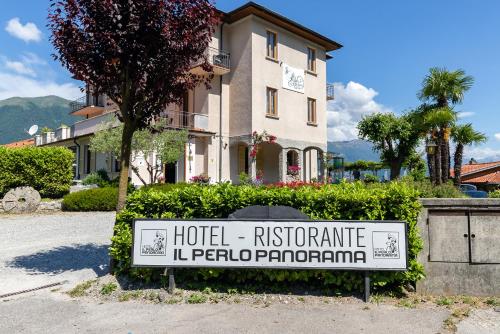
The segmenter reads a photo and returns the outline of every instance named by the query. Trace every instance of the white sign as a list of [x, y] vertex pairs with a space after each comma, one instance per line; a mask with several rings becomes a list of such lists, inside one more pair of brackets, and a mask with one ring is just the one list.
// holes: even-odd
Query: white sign
[[282, 68], [283, 66], [283, 88], [301, 93], [305, 93], [305, 70], [301, 69], [294, 68], [288, 65], [283, 63]]
[[133, 231], [134, 237], [132, 254], [133, 266], [158, 267], [225, 267], [325, 269], [382, 270], [407, 270], [407, 249], [406, 222], [380, 222], [362, 221], [358, 222], [326, 221], [257, 221], [235, 220], [208, 220], [194, 221], [172, 220], [145, 220], [139, 219], [134, 221]]

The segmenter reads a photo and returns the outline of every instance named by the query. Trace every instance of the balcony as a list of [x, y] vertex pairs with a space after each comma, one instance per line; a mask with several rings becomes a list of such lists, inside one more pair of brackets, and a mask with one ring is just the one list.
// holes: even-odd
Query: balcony
[[114, 121], [114, 112], [109, 112], [101, 115], [89, 118], [75, 123], [71, 128], [71, 137], [78, 137], [92, 134], [99, 130], [105, 124]]
[[70, 103], [71, 114], [77, 116], [84, 116], [89, 117], [96, 116], [100, 114], [104, 111], [105, 103], [104, 96], [100, 95], [94, 95], [88, 93], [87, 95], [80, 98]]
[[326, 91], [327, 101], [334, 100], [334, 84], [328, 83], [327, 82]]
[[198, 114], [186, 112], [178, 111], [166, 111], [160, 115], [166, 122], [166, 126], [170, 128], [179, 129], [184, 129], [198, 131], [208, 131], [208, 115], [202, 114]]
[[[226, 74], [230, 72], [230, 54], [224, 51], [219, 50], [215, 48], [210, 47], [206, 49], [205, 55], [209, 62], [213, 67], [213, 71], [215, 75], [222, 75]], [[191, 73], [199, 75], [204, 75], [208, 73], [202, 68], [203, 59], [200, 61], [194, 64], [192, 70], [191, 68]]]

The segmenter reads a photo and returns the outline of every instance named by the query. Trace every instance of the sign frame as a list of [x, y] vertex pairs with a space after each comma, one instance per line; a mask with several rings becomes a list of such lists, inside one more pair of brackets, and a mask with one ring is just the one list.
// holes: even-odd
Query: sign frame
[[[162, 219], [134, 218], [132, 222], [132, 243], [131, 250], [131, 267], [136, 268], [207, 268], [230, 269], [255, 269], [306, 270], [320, 270], [343, 271], [350, 271], [371, 272], [375, 271], [388, 272], [403, 272], [409, 270], [409, 259], [408, 252], [409, 248], [408, 241], [408, 224], [406, 221], [392, 220], [321, 220], [291, 219], [202, 219]], [[310, 224], [319, 223], [361, 223], [376, 224], [380, 223], [395, 224], [403, 224], [404, 228], [405, 242], [403, 243], [404, 247], [404, 253], [406, 257], [405, 268], [366, 268], [352, 267], [348, 268], [322, 267], [323, 266], [313, 267], [275, 266], [221, 266], [199, 265], [138, 265], [134, 264], [135, 260], [134, 249], [136, 238], [135, 232], [136, 230], [136, 221], [151, 221], [174, 222], [186, 223], [195, 222], [225, 222], [240, 221], [274, 223], [284, 222], [295, 223], [306, 223]]]

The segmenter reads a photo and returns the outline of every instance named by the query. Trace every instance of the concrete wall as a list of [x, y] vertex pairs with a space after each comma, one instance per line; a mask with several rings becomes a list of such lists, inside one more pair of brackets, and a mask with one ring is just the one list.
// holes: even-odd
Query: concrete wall
[[500, 295], [500, 199], [423, 199], [422, 203], [424, 207], [417, 223], [424, 242], [424, 248], [419, 257], [419, 262], [423, 263], [427, 278], [417, 283], [417, 292], [424, 294], [461, 295]]

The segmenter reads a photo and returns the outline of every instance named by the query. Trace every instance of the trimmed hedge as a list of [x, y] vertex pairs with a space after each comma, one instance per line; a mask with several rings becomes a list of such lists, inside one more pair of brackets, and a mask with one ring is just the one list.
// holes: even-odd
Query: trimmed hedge
[[74, 154], [68, 149], [61, 147], [36, 147], [10, 148], [0, 147], [0, 197], [5, 195], [10, 189], [21, 186], [30, 186], [39, 191], [42, 197], [53, 198], [59, 198], [68, 193], [73, 179], [73, 166]]
[[63, 199], [62, 206], [62, 211], [115, 211], [116, 209], [118, 197], [118, 188], [112, 187], [107, 187], [103, 188], [99, 188], [84, 190], [66, 195]]
[[489, 193], [489, 198], [500, 198], [500, 190], [496, 190]]
[[[134, 218], [227, 218], [232, 212], [250, 205], [284, 205], [294, 207], [309, 215], [312, 219], [361, 220], [387, 220], [394, 219], [407, 221], [409, 226], [409, 249], [410, 267], [408, 272], [376, 272], [371, 275], [374, 286], [398, 285], [419, 280], [423, 277], [423, 266], [417, 262], [417, 256], [423, 245], [417, 229], [417, 218], [420, 212], [421, 206], [418, 200], [418, 192], [413, 188], [403, 183], [392, 183], [377, 187], [368, 187], [360, 182], [323, 186], [319, 188], [306, 186], [293, 189], [285, 187], [268, 187], [234, 186], [227, 184], [212, 186], [198, 186], [194, 185], [164, 192], [153, 189], [136, 191], [128, 197], [126, 209], [118, 214], [110, 254], [116, 261], [116, 274], [125, 274], [133, 278], [146, 281], [159, 280], [162, 270], [156, 269], [131, 268], [130, 250], [132, 245], [131, 223]], [[363, 279], [360, 272], [315, 270], [205, 269], [184, 269], [177, 272], [190, 280], [213, 280], [243, 283], [248, 282], [304, 282], [324, 284], [349, 290], [361, 290], [363, 285]]]

